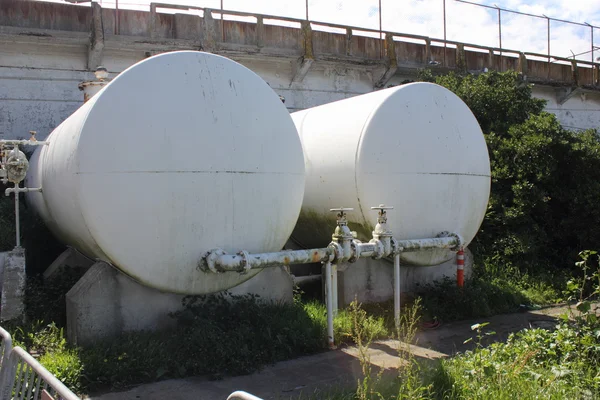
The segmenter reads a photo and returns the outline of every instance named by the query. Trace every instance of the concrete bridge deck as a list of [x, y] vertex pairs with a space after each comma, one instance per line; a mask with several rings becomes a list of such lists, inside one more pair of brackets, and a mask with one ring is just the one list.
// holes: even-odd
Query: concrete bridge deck
[[[186, 49], [209, 51], [226, 56], [244, 64], [262, 77], [284, 98], [290, 111], [297, 110], [361, 94], [414, 79], [419, 69], [430, 68], [436, 72], [455, 71], [518, 70], [525, 80], [536, 84], [535, 95], [549, 100], [548, 110], [556, 113], [565, 126], [582, 129], [600, 126], [600, 96], [599, 63], [557, 58], [547, 59], [545, 55], [459, 43], [400, 32], [383, 32], [383, 40], [375, 30], [259, 14], [225, 11], [226, 18], [222, 21], [218, 10], [195, 8], [202, 16], [189, 14], [187, 6], [152, 4], [150, 11], [120, 10], [117, 24], [114, 10], [104, 9], [97, 3], [85, 6], [22, 0], [1, 0], [0, 8], [0, 138], [26, 137], [29, 130], [37, 130], [41, 139], [82, 104], [83, 95], [77, 89], [78, 82], [92, 78], [91, 72], [99, 65], [106, 67], [113, 76], [141, 59], [161, 52]], [[252, 22], [229, 19], [244, 17]]]

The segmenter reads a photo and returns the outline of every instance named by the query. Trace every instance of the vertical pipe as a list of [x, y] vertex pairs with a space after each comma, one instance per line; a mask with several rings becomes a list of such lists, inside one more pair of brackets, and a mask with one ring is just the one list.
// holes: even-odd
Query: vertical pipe
[[20, 194], [18, 190], [19, 185], [15, 183], [15, 189], [17, 189], [14, 194], [15, 196], [15, 203], [16, 235], [16, 247], [20, 247], [21, 246], [20, 233], [20, 215], [19, 198], [19, 194]]
[[116, 0], [115, 7], [115, 34], [120, 34], [119, 17], [119, 0]]
[[327, 318], [327, 323], [328, 345], [330, 349], [335, 349], [334, 340], [333, 317], [333, 294], [332, 271], [332, 265], [329, 261], [325, 263], [326, 290], [326, 296]]
[[333, 264], [332, 267], [332, 297], [333, 317], [337, 316], [339, 307], [338, 304], [338, 273], [337, 264]]
[[309, 5], [308, 1], [310, 0], [306, 0], [305, 3], [306, 20], [308, 21], [309, 19]]
[[382, 0], [379, 0], [379, 6], [378, 10], [379, 14], [379, 25], [380, 39], [379, 43], [380, 49], [380, 58], [383, 58], [383, 50], [382, 39], [383, 41], [382, 32], [382, 13], [381, 6]]
[[224, 8], [223, 5], [223, 1], [225, 0], [221, 0], [220, 2], [221, 16], [221, 41], [224, 42], [224, 30], [223, 13]]
[[400, 327], [400, 254], [395, 254], [394, 259], [394, 317], [396, 328]]
[[444, 56], [443, 60], [444, 62], [444, 66], [446, 66], [446, 53], [447, 45], [446, 41], [447, 39], [447, 35], [446, 26], [447, 28], [446, 21], [446, 0], [443, 0], [443, 25], [444, 45]]
[[464, 252], [462, 248], [457, 252], [457, 286], [461, 289], [464, 285]]
[[499, 40], [500, 56], [502, 56], [502, 40], [501, 21], [501, 10], [502, 9], [498, 8], [498, 20], [499, 36]]
[[592, 64], [594, 61], [594, 27], [592, 26], [590, 26], [591, 32], [591, 58]]
[[548, 63], [550, 63], [551, 58], [550, 47], [551, 49], [550, 40], [550, 18], [547, 18], [547, 39], [548, 57]]

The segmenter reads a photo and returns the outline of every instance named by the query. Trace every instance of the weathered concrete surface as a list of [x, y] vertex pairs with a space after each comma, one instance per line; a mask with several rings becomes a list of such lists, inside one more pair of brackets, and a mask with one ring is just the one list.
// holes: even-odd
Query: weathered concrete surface
[[[280, 95], [285, 96], [287, 109], [294, 111], [373, 91], [387, 71], [386, 86], [398, 84], [408, 79], [414, 79], [418, 69], [428, 67], [441, 71], [464, 69], [472, 72], [514, 69], [536, 85], [534, 95], [551, 99], [548, 110], [557, 114], [564, 126], [580, 128], [600, 127], [600, 95], [598, 91], [598, 65], [593, 69], [581, 64], [575, 71], [569, 63], [550, 63], [528, 58], [525, 54], [501, 55], [497, 52], [465, 48], [457, 53], [455, 48], [434, 45], [429, 38], [414, 44], [398, 35], [393, 35], [393, 54], [381, 57], [383, 42], [377, 38], [362, 36], [360, 32], [348, 29], [346, 34], [326, 32], [298, 28], [272, 25], [258, 15], [257, 22], [221, 21], [215, 17], [201, 18], [197, 15], [121, 10], [118, 25], [113, 10], [72, 5], [16, 0], [1, 0], [0, 5], [0, 95], [0, 138], [28, 137], [29, 130], [39, 131], [38, 138], [42, 139], [83, 103], [83, 94], [76, 89], [79, 82], [93, 79], [92, 71], [101, 64], [108, 69], [112, 77], [145, 57], [167, 51], [186, 49], [210, 51], [232, 58], [256, 72]], [[558, 107], [551, 103], [563, 96], [552, 92], [554, 86], [566, 88], [583, 87], [590, 91], [584, 100], [576, 96]], [[311, 62], [300, 63], [304, 68], [297, 68], [300, 57]]]
[[3, 282], [3, 277], [5, 262], [8, 252], [0, 252], [0, 282]]
[[[315, 393], [318, 399], [330, 390], [342, 387], [353, 387], [362, 377], [357, 349], [353, 347], [346, 347], [338, 350], [278, 363], [252, 375], [235, 377], [217, 381], [211, 381], [204, 378], [196, 378], [172, 380], [145, 385], [123, 392], [92, 396], [93, 400], [125, 400], [144, 399], [201, 400], [226, 399], [229, 394], [237, 390], [243, 390], [267, 400], [276, 399], [306, 398]], [[489, 337], [489, 341], [505, 340], [510, 333], [531, 327], [552, 328], [556, 323], [556, 317], [567, 310], [563, 307], [557, 307], [538, 311], [494, 316], [486, 319], [462, 321], [444, 325], [435, 330], [421, 331], [416, 335], [416, 345], [410, 348], [418, 360], [433, 360], [473, 348], [474, 343], [463, 344], [465, 340], [473, 336], [471, 325], [485, 321], [490, 322], [489, 329], [495, 331], [496, 335]], [[374, 342], [368, 352], [372, 363], [390, 373], [403, 361], [397, 356], [399, 343], [393, 340]]]
[[[338, 271], [338, 300], [340, 307], [350, 304], [356, 298], [360, 303], [379, 302], [393, 299], [393, 264], [387, 261], [367, 259], [359, 259], [356, 263], [349, 264], [345, 271]], [[428, 267], [401, 265], [401, 292], [416, 292], [422, 289], [424, 285], [430, 284], [437, 280], [441, 280], [445, 277], [456, 279], [456, 260], [452, 259], [440, 265]], [[469, 278], [472, 272], [473, 262], [472, 253], [466, 248], [465, 253], [465, 278]]]
[[71, 343], [84, 346], [89, 345], [98, 340], [115, 336], [122, 332], [147, 329], [151, 330], [165, 328], [173, 324], [167, 313], [177, 310], [181, 307], [181, 296], [164, 294], [139, 284], [102, 261], [92, 266], [66, 295], [67, 327], [67, 338]]
[[[124, 332], [132, 331], [165, 329], [174, 325], [174, 321], [168, 314], [182, 308], [182, 295], [161, 292], [138, 283], [104, 262], [98, 262], [93, 265], [66, 295], [67, 325], [67, 338], [71, 343], [84, 346], [91, 344], [98, 340], [112, 337]], [[250, 293], [259, 295], [262, 300], [280, 302], [291, 302], [293, 293], [291, 276], [282, 268], [270, 268], [228, 292], [235, 295]]]
[[59, 255], [49, 267], [44, 271], [43, 275], [44, 279], [50, 278], [62, 268], [65, 267], [89, 269], [95, 262], [83, 255], [73, 248], [69, 247], [69, 248]]
[[24, 318], [24, 293], [26, 281], [25, 258], [25, 250], [21, 246], [5, 254], [4, 267], [2, 282], [2, 288], [0, 310], [0, 320], [5, 321]]

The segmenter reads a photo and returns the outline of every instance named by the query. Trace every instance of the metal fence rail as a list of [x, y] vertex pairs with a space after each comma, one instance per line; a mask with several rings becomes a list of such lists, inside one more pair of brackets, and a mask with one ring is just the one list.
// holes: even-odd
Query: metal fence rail
[[45, 392], [56, 400], [78, 400], [80, 399], [57, 378], [53, 375], [28, 353], [20, 347], [15, 347], [11, 350], [7, 365], [2, 365], [3, 372], [7, 374], [7, 384], [4, 388], [3, 393], [3, 399], [35, 400], [44, 399], [43, 393]]
[[43, 400], [47, 399], [62, 400], [79, 400], [79, 397], [69, 389], [57, 378], [53, 375], [28, 353], [22, 348], [12, 346], [12, 339], [9, 333], [4, 329], [0, 327], [0, 335], [1, 339], [0, 350], [0, 400], [16, 399], [21, 400]]
[[243, 391], [237, 391], [235, 392], [234, 392], [228, 396], [227, 400], [264, 400], [251, 394]]

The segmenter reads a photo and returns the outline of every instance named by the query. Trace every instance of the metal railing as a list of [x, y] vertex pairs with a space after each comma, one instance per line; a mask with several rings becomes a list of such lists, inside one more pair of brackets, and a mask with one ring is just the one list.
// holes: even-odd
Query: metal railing
[[2, 353], [0, 368], [0, 399], [37, 400], [53, 399], [54, 400], [78, 400], [81, 399], [69, 389], [57, 378], [53, 375], [28, 353], [23, 349], [19, 347], [12, 347], [12, 340], [10, 335], [7, 331], [0, 327], [0, 336], [2, 339], [1, 349]]
[[234, 392], [228, 396], [227, 400], [264, 400], [251, 394], [243, 391], [237, 391], [235, 392]]
[[[537, 45], [535, 49], [520, 49], [530, 51], [529, 55], [546, 58], [549, 63], [571, 59], [583, 61], [582, 57], [589, 58], [590, 63], [596, 62], [595, 54], [600, 53], [600, 47], [595, 44], [594, 36], [600, 32], [600, 26], [585, 22], [578, 22], [514, 10], [495, 5], [489, 5], [467, 0], [368, 0], [374, 12], [368, 20], [371, 27], [358, 27], [351, 24], [337, 24], [319, 20], [319, 7], [334, 0], [324, 0], [309, 4], [309, 0], [294, 0], [296, 17], [277, 15], [267, 16], [271, 19], [294, 22], [308, 21], [323, 26], [356, 29], [360, 31], [377, 33], [379, 38], [383, 40], [385, 32], [397, 31], [397, 26], [403, 26], [411, 17], [409, 10], [417, 8], [419, 4], [427, 3], [427, 12], [430, 16], [427, 22], [419, 21], [419, 31], [422, 26], [429, 36], [440, 36], [436, 41], [444, 44], [465, 43], [457, 34], [455, 28], [463, 25], [469, 9], [489, 12], [495, 19], [495, 26], [488, 24], [477, 29], [496, 30], [496, 42], [493, 46], [504, 52], [503, 43], [510, 39], [511, 19], [518, 17], [530, 18], [532, 24], [528, 30], [520, 34], [520, 38], [535, 38], [540, 43], [545, 42], [545, 49]], [[169, 4], [164, 8], [203, 10], [204, 8], [211, 9], [224, 15], [254, 16], [258, 14], [250, 12], [227, 10], [228, 0], [179, 0], [180, 5]], [[564, 54], [553, 57], [551, 51], [556, 45], [552, 40], [560, 40], [566, 29], [589, 29], [589, 38], [581, 41], [582, 49], [576, 49], [577, 54], [570, 49], [571, 54]], [[119, 10], [132, 9], [150, 11], [151, 6], [149, 0], [93, 0], [105, 7], [115, 9], [115, 34], [119, 34]], [[482, 47], [489, 48], [491, 43], [484, 43], [484, 32], [469, 31], [468, 37], [477, 38], [479, 42], [469, 47]], [[69, 3], [90, 3], [85, 0], [62, 0]], [[414, 31], [395, 36], [409, 37]], [[519, 47], [526, 40], [519, 40]], [[559, 53], [568, 50], [559, 48]], [[540, 24], [532, 23], [539, 20]], [[425, 36], [415, 35], [420, 38]]]

